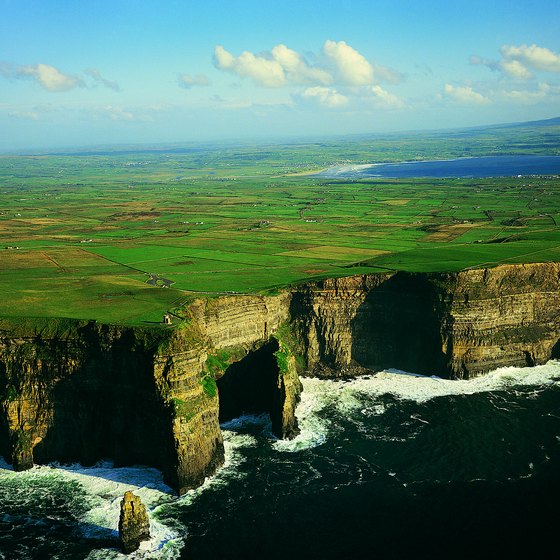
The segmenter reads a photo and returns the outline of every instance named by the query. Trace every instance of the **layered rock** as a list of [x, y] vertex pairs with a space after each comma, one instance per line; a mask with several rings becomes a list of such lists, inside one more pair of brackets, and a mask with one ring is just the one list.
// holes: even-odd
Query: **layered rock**
[[552, 358], [559, 357], [560, 325], [560, 265], [556, 263], [538, 264], [505, 265], [490, 269], [471, 270], [444, 277], [440, 287], [447, 314], [442, 324], [442, 349], [445, 353], [449, 374], [454, 377], [471, 377], [502, 366], [531, 366], [541, 364]]
[[185, 319], [177, 328], [128, 328], [75, 321], [30, 322], [32, 326], [0, 324], [0, 453], [19, 470], [29, 468], [34, 462], [77, 461], [90, 465], [101, 459], [112, 458], [117, 465], [144, 464], [162, 469], [166, 482], [181, 493], [197, 486], [223, 462], [224, 452], [219, 421], [247, 412], [269, 413], [277, 437], [292, 437], [298, 432], [295, 410], [301, 390], [298, 372], [322, 376], [359, 374], [366, 371], [394, 368], [432, 375], [467, 378], [504, 365], [537, 365], [560, 355], [560, 264], [503, 265], [496, 268], [437, 274], [392, 273], [323, 280], [287, 290], [276, 296], [230, 296], [196, 300], [184, 310]]
[[121, 502], [118, 530], [122, 550], [126, 554], [136, 551], [139, 547], [141, 542], [150, 538], [149, 518], [146, 508], [139, 497], [134, 494], [130, 491], [126, 491]]
[[504, 265], [489, 269], [470, 270], [454, 273], [399, 273], [331, 279], [305, 286], [294, 296], [293, 311], [301, 338], [307, 342], [304, 352], [308, 368], [317, 375], [354, 374], [365, 368], [376, 370], [395, 368], [425, 374], [461, 378], [477, 375], [502, 366], [536, 365], [558, 356], [560, 335], [560, 265], [555, 263], [520, 265]]
[[1, 435], [3, 454], [18, 470], [28, 468], [35, 462], [62, 461], [90, 465], [103, 458], [112, 458], [117, 465], [138, 463], [151, 465], [164, 469], [171, 461], [174, 449], [169, 427], [172, 415], [167, 402], [159, 390], [154, 372], [154, 358], [159, 342], [159, 333], [146, 333], [139, 329], [125, 329], [82, 322], [77, 322], [57, 330], [31, 332], [26, 336], [0, 338], [0, 353]]
[[[288, 293], [274, 298], [250, 297], [196, 301], [187, 312], [187, 318], [179, 328], [167, 330], [113, 327], [89, 322], [63, 322], [59, 329], [12, 329], [0, 338], [0, 452], [19, 470], [30, 468], [34, 462], [71, 461], [92, 464], [101, 459], [112, 458], [117, 465], [144, 464], [161, 468], [166, 482], [181, 494], [199, 485], [223, 463], [224, 451], [219, 422], [219, 399], [215, 380], [234, 362], [270, 343], [272, 332], [289, 316]], [[276, 369], [277, 395], [266, 410], [281, 421], [274, 422], [278, 436], [296, 433], [294, 412], [299, 392], [299, 382], [288, 381], [295, 370], [282, 379]]]

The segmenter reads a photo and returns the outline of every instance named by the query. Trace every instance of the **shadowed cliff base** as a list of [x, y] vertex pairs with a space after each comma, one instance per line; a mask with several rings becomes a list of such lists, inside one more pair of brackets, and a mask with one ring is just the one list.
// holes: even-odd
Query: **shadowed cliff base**
[[397, 273], [378, 286], [371, 289], [357, 309], [356, 314], [351, 323], [352, 342], [351, 359], [361, 366], [377, 371], [390, 368], [395, 368], [422, 374], [443, 374], [447, 369], [447, 360], [442, 350], [442, 337], [444, 310], [444, 303], [437, 287], [425, 276], [402, 273]]
[[44, 463], [56, 460], [68, 463], [78, 462], [85, 466], [92, 465], [102, 459], [111, 458], [116, 466], [138, 464], [150, 466], [163, 470], [172, 458], [172, 443], [169, 432], [170, 414], [157, 390], [153, 372], [153, 354], [135, 343], [133, 333], [127, 331], [122, 337], [115, 341], [109, 352], [102, 348], [99, 340], [94, 337], [87, 341], [86, 358], [72, 373], [57, 383], [47, 397], [52, 411], [47, 432], [44, 437], [33, 449], [36, 462]]
[[411, 273], [401, 272], [328, 279], [301, 287], [292, 300], [292, 315], [301, 340], [308, 370], [320, 377], [360, 375], [366, 367], [375, 371], [387, 368], [397, 368], [418, 373], [454, 378], [469, 378], [500, 367], [536, 365], [543, 364], [558, 353], [557, 345], [560, 335], [560, 265], [556, 263], [508, 265], [449, 273]]

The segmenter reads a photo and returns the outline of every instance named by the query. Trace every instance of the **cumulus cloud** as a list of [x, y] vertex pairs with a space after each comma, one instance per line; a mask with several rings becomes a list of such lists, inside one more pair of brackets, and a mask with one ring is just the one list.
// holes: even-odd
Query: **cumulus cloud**
[[[4, 62], [0, 62], [0, 75], [10, 79], [31, 79], [48, 91], [53, 92], [62, 92], [71, 90], [80, 87], [88, 87], [84, 80], [81, 76], [67, 74], [52, 65], [41, 63], [34, 65], [24, 65], [14, 67]], [[92, 78], [95, 82], [115, 91], [120, 91], [120, 87], [118, 83], [104, 77], [98, 69], [94, 68], [84, 70], [84, 74]]]
[[282, 44], [279, 44], [273, 48], [271, 52], [273, 60], [277, 61], [283, 69], [289, 82], [297, 84], [316, 83], [323, 85], [327, 85], [331, 83], [333, 79], [332, 75], [324, 69], [309, 65], [302, 55]]
[[56, 92], [68, 91], [78, 87], [84, 87], [84, 82], [78, 77], [63, 73], [53, 66], [45, 64], [38, 64], [34, 66], [22, 66], [16, 69], [15, 73], [15, 77], [28, 77], [34, 79], [40, 86], [49, 91]]
[[372, 66], [363, 55], [343, 41], [338, 42], [327, 40], [324, 45], [323, 51], [328, 60], [333, 64], [336, 74], [343, 83], [350, 85], [367, 85], [373, 83], [374, 70]]
[[322, 86], [330, 86], [334, 84], [342, 86], [362, 86], [371, 85], [383, 81], [398, 83], [402, 77], [400, 73], [388, 67], [372, 64], [358, 51], [343, 41], [326, 40], [321, 53], [312, 57], [314, 64], [310, 63], [303, 55], [283, 44], [278, 44], [269, 52], [258, 54], [245, 51], [237, 57], [219, 45], [214, 50], [214, 64], [218, 69], [228, 71], [240, 77], [252, 79], [257, 85], [273, 88], [297, 85]]
[[476, 65], [484, 65], [494, 71], [498, 71], [511, 78], [522, 81], [530, 80], [535, 77], [533, 73], [537, 71], [554, 72], [560, 72], [560, 55], [544, 47], [540, 47], [535, 44], [529, 45], [523, 44], [519, 46], [509, 45], [503, 45], [500, 49], [501, 59], [497, 60], [492, 60], [476, 56], [470, 56], [470, 63]]
[[219, 45], [215, 47], [214, 56], [214, 61], [217, 68], [231, 72], [240, 76], [251, 78], [256, 83], [265, 87], [280, 87], [286, 85], [286, 75], [282, 66], [278, 61], [267, 58], [263, 56], [257, 56], [248, 51], [244, 51], [240, 56], [236, 57]]
[[84, 72], [97, 82], [106, 87], [115, 91], [120, 91], [120, 86], [116, 81], [112, 81], [107, 79], [102, 75], [98, 69], [92, 68], [88, 69]]
[[348, 97], [338, 92], [336, 89], [323, 86], [316, 86], [314, 87], [310, 87], [304, 90], [301, 94], [301, 99], [314, 101], [325, 107], [332, 108], [336, 108], [344, 106], [348, 103]]
[[523, 44], [519, 46], [507, 45], [502, 46], [500, 51], [505, 60], [514, 60], [526, 66], [535, 70], [551, 72], [560, 72], [560, 55], [546, 48], [537, 46], [536, 44], [530, 45]]
[[209, 78], [203, 74], [199, 74], [195, 76], [188, 74], [180, 74], [178, 78], [178, 82], [180, 87], [187, 89], [198, 86], [209, 86], [210, 82]]
[[446, 84], [444, 88], [445, 95], [450, 99], [457, 103], [465, 105], [486, 105], [491, 103], [490, 99], [477, 92], [470, 86], [458, 86], [456, 87], [450, 84]]
[[522, 64], [517, 60], [503, 60], [499, 62], [499, 68], [506, 74], [511, 77], [515, 79], [522, 80], [528, 80], [533, 78], [533, 74]]

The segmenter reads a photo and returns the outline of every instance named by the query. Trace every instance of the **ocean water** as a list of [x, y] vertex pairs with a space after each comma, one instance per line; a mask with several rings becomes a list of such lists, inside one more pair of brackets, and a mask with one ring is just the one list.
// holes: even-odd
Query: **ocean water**
[[328, 178], [423, 178], [470, 178], [505, 177], [535, 175], [560, 175], [560, 156], [517, 155], [507, 156], [467, 157], [447, 160], [418, 161], [361, 165], [351, 165], [332, 167], [313, 176]]
[[473, 380], [453, 381], [424, 377], [391, 370], [349, 381], [303, 380], [304, 392], [297, 411], [302, 433], [290, 442], [273, 438], [267, 415], [243, 417], [224, 424], [227, 464], [200, 488], [179, 499], [163, 484], [159, 471], [143, 467], [113, 468], [109, 462], [89, 468], [57, 465], [37, 467], [24, 473], [14, 473], [6, 463], [0, 464], [0, 559], [124, 559], [115, 546], [120, 497], [128, 488], [139, 494], [150, 510], [153, 538], [129, 559], [349, 559], [358, 558], [397, 559], [485, 557], [508, 558], [544, 558], [548, 545], [557, 546], [560, 487], [560, 362], [530, 368], [504, 368]]

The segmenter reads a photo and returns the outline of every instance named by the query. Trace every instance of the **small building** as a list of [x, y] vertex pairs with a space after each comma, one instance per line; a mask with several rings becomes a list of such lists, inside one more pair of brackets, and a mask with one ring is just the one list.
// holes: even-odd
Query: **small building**
[[172, 319], [170, 314], [164, 314], [163, 319], [163, 323], [167, 325], [173, 324], [172, 323]]

